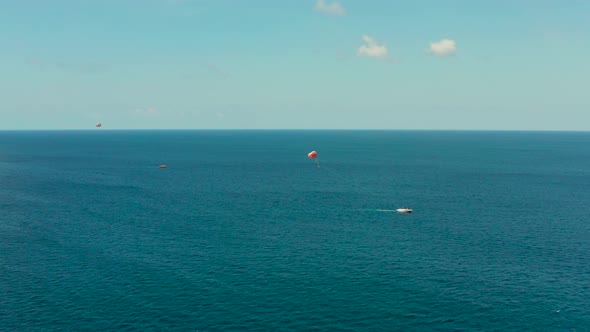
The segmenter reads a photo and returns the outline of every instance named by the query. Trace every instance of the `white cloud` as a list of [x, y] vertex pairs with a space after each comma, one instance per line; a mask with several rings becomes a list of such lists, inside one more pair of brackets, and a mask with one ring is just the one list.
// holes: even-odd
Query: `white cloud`
[[430, 44], [429, 51], [429, 53], [439, 56], [448, 56], [454, 54], [456, 51], [456, 43], [454, 40], [448, 39], [442, 39], [442, 40]]
[[346, 11], [339, 2], [335, 1], [329, 4], [324, 0], [317, 0], [315, 7], [315, 10], [326, 14], [335, 15], [342, 15], [346, 14]]
[[366, 44], [359, 47], [358, 51], [358, 55], [371, 57], [382, 58], [386, 58], [388, 51], [385, 45], [378, 45], [375, 39], [364, 34], [362, 38]]

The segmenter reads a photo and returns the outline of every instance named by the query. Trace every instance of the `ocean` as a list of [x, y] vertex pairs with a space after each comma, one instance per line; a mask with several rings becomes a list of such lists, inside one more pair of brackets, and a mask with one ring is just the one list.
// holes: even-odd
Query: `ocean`
[[[403, 131], [121, 131], [100, 129], [85, 131], [0, 131], [0, 331], [590, 331], [590, 132]], [[413, 207], [413, 214], [396, 214], [395, 208]], [[307, 155], [312, 150], [318, 151], [319, 168]]]

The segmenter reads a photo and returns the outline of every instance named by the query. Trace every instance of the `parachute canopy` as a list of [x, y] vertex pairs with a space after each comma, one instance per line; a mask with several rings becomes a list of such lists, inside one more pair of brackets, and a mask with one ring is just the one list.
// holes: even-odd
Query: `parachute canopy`
[[99, 128], [103, 125], [101, 123], [97, 123], [96, 126], [98, 128]]
[[315, 151], [313, 151], [308, 154], [308, 158], [312, 159], [316, 159], [317, 157], [317, 152]]

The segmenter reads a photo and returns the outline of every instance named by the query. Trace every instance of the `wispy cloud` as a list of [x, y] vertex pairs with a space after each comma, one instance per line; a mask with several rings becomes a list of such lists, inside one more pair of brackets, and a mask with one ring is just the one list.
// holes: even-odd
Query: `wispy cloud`
[[327, 4], [325, 0], [317, 0], [316, 4], [314, 9], [319, 12], [324, 13], [330, 15], [334, 15], [338, 16], [345, 15], [346, 11], [344, 7], [338, 2], [336, 1], [331, 2], [333, 3], [328, 3]]
[[88, 75], [105, 73], [110, 69], [108, 65], [99, 63], [83, 63], [79, 64], [65, 63], [60, 63], [56, 65], [59, 69], [61, 69], [65, 71], [69, 71], [75, 73]]
[[38, 57], [34, 57], [27, 60], [26, 62], [31, 65], [37, 67], [41, 69], [46, 69], [51, 68], [59, 70], [66, 72], [85, 75], [100, 74], [107, 72], [111, 69], [109, 65], [103, 63], [87, 62], [81, 62], [77, 63], [69, 62], [55, 62], [49, 61]]
[[156, 108], [152, 107], [147, 107], [149, 108], [139, 108], [135, 109], [134, 114], [141, 116], [151, 116], [158, 115], [159, 113], [159, 112]]
[[441, 40], [430, 44], [428, 52], [431, 54], [438, 56], [448, 56], [452, 55], [456, 53], [456, 43], [454, 40], [448, 39], [443, 39]]
[[229, 72], [222, 68], [217, 65], [213, 64], [206, 64], [205, 66], [208, 72], [220, 78], [225, 79], [229, 78], [230, 76]]
[[387, 57], [388, 53], [387, 47], [383, 44], [384, 45], [379, 45], [376, 40], [372, 37], [365, 35], [362, 36], [364, 43], [362, 46], [361, 45], [356, 53], [360, 56], [364, 56], [384, 59]]

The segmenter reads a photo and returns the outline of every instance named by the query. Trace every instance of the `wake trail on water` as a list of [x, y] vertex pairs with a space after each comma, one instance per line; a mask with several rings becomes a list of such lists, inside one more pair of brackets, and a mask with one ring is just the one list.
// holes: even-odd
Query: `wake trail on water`
[[350, 211], [356, 211], [373, 212], [396, 212], [396, 210], [392, 209], [355, 209]]

